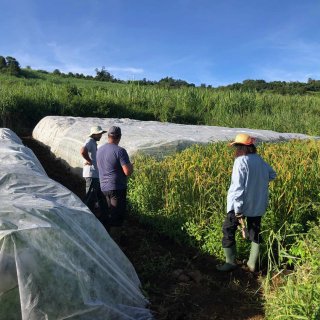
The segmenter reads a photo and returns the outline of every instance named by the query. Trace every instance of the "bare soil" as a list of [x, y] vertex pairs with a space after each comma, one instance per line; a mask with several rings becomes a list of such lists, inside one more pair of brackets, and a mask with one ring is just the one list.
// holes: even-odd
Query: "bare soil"
[[[228, 320], [233, 319], [260, 320], [264, 319], [263, 311], [261, 285], [259, 280], [261, 276], [259, 273], [250, 273], [239, 266], [235, 271], [228, 273], [223, 273], [216, 271], [215, 267], [219, 262], [214, 257], [202, 254], [195, 249], [177, 243], [148, 226], [140, 223], [134, 214], [130, 214], [125, 224], [122, 236], [115, 240], [134, 266], [141, 281], [143, 290], [150, 302], [150, 307], [156, 320]], [[49, 177], [59, 182], [83, 199], [85, 191], [85, 185], [84, 180], [73, 174], [59, 161], [52, 157], [49, 150], [30, 137], [22, 137], [23, 143], [33, 151], [45, 169]]]

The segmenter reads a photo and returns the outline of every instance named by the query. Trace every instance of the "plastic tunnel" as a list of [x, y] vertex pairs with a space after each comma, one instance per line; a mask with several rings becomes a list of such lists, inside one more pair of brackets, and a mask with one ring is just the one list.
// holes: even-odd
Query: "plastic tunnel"
[[152, 315], [147, 307], [148, 302], [140, 291], [140, 282], [132, 264], [109, 236], [102, 225], [76, 195], [47, 176], [43, 168], [31, 150], [24, 146], [14, 132], [8, 129], [0, 129], [0, 271], [0, 320], [60, 320], [64, 319], [75, 320], [152, 319]]
[[[255, 137], [257, 142], [266, 141], [272, 142], [283, 141], [294, 139], [309, 139], [307, 135], [295, 133], [281, 133], [273, 131], [243, 128], [232, 128], [201, 125], [188, 125], [169, 123], [163, 123], [155, 121], [142, 121], [130, 119], [106, 118], [89, 118], [54, 116], [47, 116], [40, 121], [33, 130], [33, 137], [40, 142], [47, 146], [56, 157], [59, 158], [76, 173], [81, 176], [82, 172], [82, 161], [79, 151], [84, 142], [87, 138], [90, 131], [90, 127], [100, 125], [104, 130], [108, 130], [112, 126], [121, 126], [122, 134], [120, 145], [126, 149], [132, 159], [136, 153], [142, 153], [154, 156], [158, 158], [180, 151], [194, 144], [205, 144], [222, 141], [231, 141], [239, 133], [247, 133]], [[103, 136], [98, 145], [106, 144], [106, 135]]]

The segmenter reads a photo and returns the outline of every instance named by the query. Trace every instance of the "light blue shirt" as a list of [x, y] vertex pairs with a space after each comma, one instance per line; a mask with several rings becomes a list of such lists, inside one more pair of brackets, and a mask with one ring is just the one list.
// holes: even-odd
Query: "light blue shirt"
[[250, 217], [263, 216], [266, 210], [268, 203], [268, 185], [270, 181], [276, 178], [276, 172], [257, 154], [249, 154], [244, 156], [240, 156], [235, 159], [233, 169], [231, 183], [227, 197], [227, 212], [234, 210], [237, 213], [241, 213], [246, 216]]

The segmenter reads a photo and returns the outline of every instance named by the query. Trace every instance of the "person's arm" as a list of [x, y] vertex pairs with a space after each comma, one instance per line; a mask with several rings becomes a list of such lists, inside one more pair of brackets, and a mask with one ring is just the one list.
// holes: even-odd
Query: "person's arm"
[[89, 156], [88, 149], [86, 147], [82, 147], [80, 150], [80, 152], [81, 156], [87, 161], [83, 164], [86, 165], [92, 165], [92, 162]]
[[130, 163], [123, 165], [122, 168], [123, 171], [126, 176], [128, 176], [132, 175], [133, 171], [133, 164], [131, 163]]
[[275, 179], [277, 175], [273, 168], [269, 165], [268, 164], [269, 170], [269, 181], [271, 181]]
[[120, 157], [120, 163], [123, 171], [126, 176], [130, 176], [133, 172], [133, 165], [130, 161], [128, 154], [126, 150], [122, 148], [120, 151], [119, 155]]

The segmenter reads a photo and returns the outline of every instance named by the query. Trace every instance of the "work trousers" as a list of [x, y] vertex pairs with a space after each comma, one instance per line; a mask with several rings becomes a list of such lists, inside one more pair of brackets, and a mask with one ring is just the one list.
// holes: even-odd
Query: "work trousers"
[[85, 179], [86, 183], [86, 195], [84, 201], [84, 202], [89, 208], [92, 212], [96, 214], [95, 206], [97, 202], [98, 203], [100, 211], [100, 218], [98, 215], [99, 221], [102, 216], [105, 218], [107, 215], [107, 205], [105, 197], [100, 188], [100, 185], [99, 178], [86, 177]]
[[[238, 219], [236, 217], [234, 211], [228, 212], [224, 222], [222, 230], [223, 234], [222, 243], [222, 247], [226, 248], [230, 248], [236, 244], [235, 237], [237, 229], [240, 224]], [[260, 233], [261, 221], [261, 216], [255, 217], [245, 217], [244, 215], [244, 220], [245, 218], [247, 223], [248, 239], [251, 241], [259, 244], [262, 240]]]
[[105, 191], [103, 192], [105, 196], [108, 207], [108, 223], [110, 227], [114, 226], [122, 226], [126, 216], [127, 195], [127, 191], [128, 190], [125, 189], [121, 190], [117, 190]]

